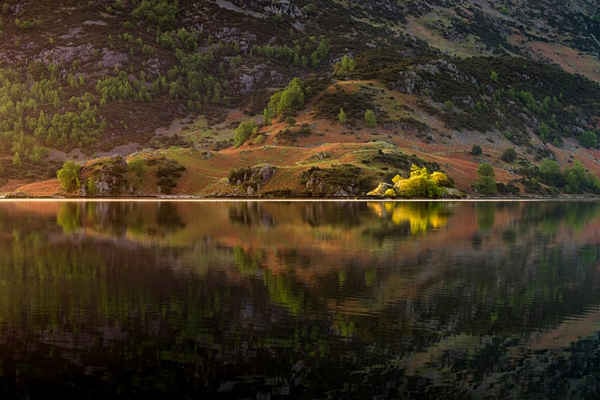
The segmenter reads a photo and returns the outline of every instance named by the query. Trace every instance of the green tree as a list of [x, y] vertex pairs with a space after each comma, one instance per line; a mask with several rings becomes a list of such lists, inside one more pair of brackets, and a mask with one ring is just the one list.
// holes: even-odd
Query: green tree
[[475, 187], [479, 193], [486, 195], [492, 195], [497, 193], [497, 187], [494, 170], [491, 165], [486, 163], [481, 163], [478, 168], [478, 179], [475, 185]]
[[288, 116], [299, 110], [304, 106], [305, 96], [302, 81], [298, 78], [293, 78], [286, 88], [281, 91], [277, 92], [272, 95], [266, 108], [263, 113], [266, 123], [275, 116]]
[[508, 163], [512, 163], [517, 159], [517, 155], [516, 151], [512, 148], [508, 148], [510, 149], [507, 149], [502, 153], [501, 158], [504, 161]]
[[244, 121], [240, 123], [234, 132], [234, 145], [237, 147], [241, 146], [244, 143], [249, 139], [251, 135], [255, 134], [258, 130], [258, 126], [256, 124], [253, 120], [247, 120], [249, 121]]
[[327, 58], [330, 48], [329, 42], [326, 38], [321, 39], [317, 48], [311, 55], [311, 62], [313, 67], [316, 67]]
[[343, 108], [340, 108], [340, 110], [338, 114], [338, 120], [340, 124], [345, 125], [347, 122], [347, 116]]
[[477, 145], [473, 145], [473, 146], [470, 153], [471, 155], [478, 156], [482, 154], [482, 150], [481, 146]]
[[564, 185], [564, 178], [559, 165], [555, 160], [549, 159], [544, 159], [540, 164], [539, 169], [541, 180], [546, 184], [550, 186], [560, 187]]
[[66, 161], [63, 165], [63, 167], [57, 171], [57, 177], [60, 182], [63, 189], [68, 192], [71, 192], [75, 190], [80, 186], [80, 182], [79, 175], [81, 167], [73, 161]]
[[340, 61], [334, 65], [334, 74], [337, 76], [346, 76], [350, 74], [355, 71], [356, 64], [355, 60], [351, 57], [345, 54]]
[[375, 128], [377, 125], [377, 121], [376, 116], [374, 111], [370, 109], [369, 109], [365, 111], [364, 115], [364, 119], [367, 126], [371, 128]]
[[589, 131], [584, 131], [578, 138], [579, 143], [583, 146], [587, 148], [596, 148], [598, 145], [598, 139], [597, 135], [594, 131], [588, 130]]

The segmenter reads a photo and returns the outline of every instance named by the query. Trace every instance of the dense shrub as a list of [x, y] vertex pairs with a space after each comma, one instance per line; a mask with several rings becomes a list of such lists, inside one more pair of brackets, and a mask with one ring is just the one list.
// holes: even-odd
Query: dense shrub
[[598, 145], [598, 138], [596, 132], [589, 130], [585, 130], [579, 137], [578, 135], [578, 140], [581, 145], [587, 148], [596, 148]]
[[57, 171], [57, 177], [63, 189], [67, 192], [72, 192], [77, 189], [80, 185], [80, 180], [79, 175], [81, 167], [73, 161], [67, 161], [63, 164], [62, 168]]
[[268, 104], [263, 114], [266, 123], [268, 123], [272, 118], [284, 116], [289, 116], [298, 111], [304, 106], [305, 98], [303, 83], [299, 78], [293, 78], [286, 88], [273, 94], [270, 99]]
[[517, 154], [515, 150], [516, 149], [510, 148], [504, 151], [501, 156], [501, 160], [502, 160], [508, 163], [513, 163], [517, 158]]
[[336, 76], [345, 77], [349, 75], [354, 72], [356, 67], [356, 63], [354, 59], [348, 55], [344, 55], [340, 61], [334, 65], [334, 73]]
[[174, 160], [165, 158], [158, 160], [158, 167], [156, 171], [157, 182], [160, 192], [164, 194], [171, 194], [173, 190], [177, 185], [178, 180], [182, 175], [185, 172], [186, 168]]
[[234, 132], [234, 145], [237, 147], [241, 146], [244, 143], [249, 139], [251, 135], [255, 134], [257, 132], [258, 128], [257, 124], [252, 120], [247, 120], [249, 121], [244, 121], [240, 123]]
[[136, 8], [132, 12], [133, 17], [148, 24], [154, 25], [163, 30], [171, 29], [175, 24], [177, 20], [178, 6], [178, 0], [142, 0]]
[[477, 191], [481, 194], [486, 195], [492, 195], [498, 193], [494, 170], [492, 166], [486, 163], [482, 163], [478, 168], [478, 177], [477, 181], [474, 186]]
[[415, 198], [436, 198], [443, 197], [446, 192], [446, 188], [452, 187], [452, 182], [447, 175], [439, 171], [431, 173], [426, 167], [420, 167], [413, 164], [410, 170], [410, 174], [408, 178], [403, 178], [397, 174], [392, 180], [392, 188], [387, 184], [381, 184], [374, 190], [367, 194], [373, 196]]

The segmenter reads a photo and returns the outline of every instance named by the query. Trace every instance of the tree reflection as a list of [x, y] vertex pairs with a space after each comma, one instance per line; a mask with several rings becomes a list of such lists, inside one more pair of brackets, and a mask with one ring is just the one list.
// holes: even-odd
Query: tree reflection
[[380, 239], [390, 236], [403, 236], [424, 234], [432, 230], [439, 229], [447, 225], [449, 216], [451, 215], [449, 207], [446, 203], [412, 203], [389, 202], [385, 203], [368, 203], [367, 205], [372, 212], [381, 219], [389, 223], [369, 231], [366, 233], [372, 235]]
[[[61, 203], [53, 212], [0, 204], [0, 390], [22, 393], [22, 397], [70, 388], [84, 397], [165, 393], [184, 398], [228, 390], [232, 397], [256, 397], [257, 393], [279, 393], [286, 388], [293, 396], [355, 398], [364, 396], [464, 398], [484, 394], [499, 398], [597, 396], [598, 338], [595, 311], [600, 303], [600, 211], [595, 203], [525, 203], [510, 206], [436, 203], [279, 204], [193, 205], [177, 204]], [[537, 337], [555, 338], [559, 328], [574, 336], [575, 343], [566, 342], [557, 350], [530, 351]], [[572, 320], [583, 321], [574, 332], [568, 329]], [[24, 384], [16, 387], [16, 375]]]

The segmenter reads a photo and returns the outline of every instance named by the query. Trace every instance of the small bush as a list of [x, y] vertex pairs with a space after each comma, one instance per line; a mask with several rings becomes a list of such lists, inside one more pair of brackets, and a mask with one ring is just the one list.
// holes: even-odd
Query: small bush
[[345, 125], [347, 122], [347, 116], [343, 108], [340, 108], [340, 110], [338, 114], [338, 120], [340, 124]]
[[502, 160], [508, 163], [512, 163], [517, 160], [517, 155], [516, 151], [512, 148], [508, 148], [510, 149], [506, 149], [501, 156], [501, 160]]
[[473, 145], [473, 146], [470, 153], [471, 155], [478, 156], [482, 154], [482, 150], [481, 146], [477, 145]]
[[364, 119], [367, 126], [371, 128], [375, 128], [377, 125], [377, 121], [375, 113], [373, 110], [370, 109], [365, 111], [364, 115]]

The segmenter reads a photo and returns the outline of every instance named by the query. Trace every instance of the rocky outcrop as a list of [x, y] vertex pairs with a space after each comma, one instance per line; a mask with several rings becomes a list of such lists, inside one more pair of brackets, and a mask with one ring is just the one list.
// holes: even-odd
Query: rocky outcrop
[[301, 180], [306, 190], [306, 194], [316, 196], [349, 197], [362, 195], [368, 191], [372, 186], [370, 177], [365, 176], [361, 168], [351, 165], [340, 165], [325, 169], [317, 167], [311, 168], [303, 173]]
[[123, 195], [127, 193], [129, 188], [127, 177], [128, 165], [123, 157], [118, 156], [103, 160], [90, 166], [84, 167], [81, 172], [81, 187], [80, 192], [81, 196], [95, 196], [99, 197]]
[[256, 195], [264, 185], [270, 181], [276, 172], [276, 167], [269, 165], [263, 165], [261, 166], [256, 166], [248, 168], [242, 168], [231, 171], [229, 175], [229, 181], [230, 185], [235, 186], [239, 191], [241, 188], [242, 194], [250, 196]]

